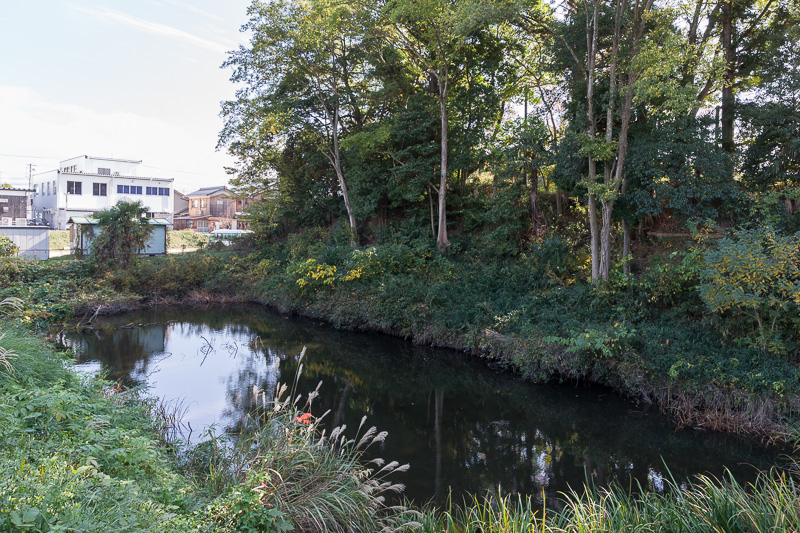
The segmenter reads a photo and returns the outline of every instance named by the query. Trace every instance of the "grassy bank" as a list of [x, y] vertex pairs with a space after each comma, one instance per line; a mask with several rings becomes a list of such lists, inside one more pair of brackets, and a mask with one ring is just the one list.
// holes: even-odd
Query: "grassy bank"
[[155, 428], [149, 416], [149, 405], [134, 394], [115, 390], [110, 383], [85, 379], [71, 371], [65, 358], [19, 326], [11, 326], [4, 320], [2, 346], [17, 355], [9, 359], [12, 367], [0, 369], [0, 477], [0, 531], [189, 531], [172, 518], [189, 511], [193, 504], [191, 485], [182, 477], [158, 444]]

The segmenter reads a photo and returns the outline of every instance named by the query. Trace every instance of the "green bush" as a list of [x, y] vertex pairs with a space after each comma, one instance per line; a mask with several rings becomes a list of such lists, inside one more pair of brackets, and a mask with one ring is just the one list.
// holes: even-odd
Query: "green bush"
[[15, 245], [11, 239], [5, 235], [0, 235], [0, 258], [10, 257], [13, 256], [19, 252], [19, 248]]
[[783, 353], [787, 351], [787, 342], [793, 344], [800, 340], [800, 264], [800, 232], [794, 235], [782, 235], [769, 228], [744, 230], [722, 239], [704, 254], [705, 265], [698, 290], [711, 312], [730, 313], [746, 325], [743, 341], [766, 352]]

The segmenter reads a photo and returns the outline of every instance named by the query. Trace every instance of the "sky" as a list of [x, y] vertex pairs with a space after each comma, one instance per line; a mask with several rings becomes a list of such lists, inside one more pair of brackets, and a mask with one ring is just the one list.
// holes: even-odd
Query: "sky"
[[215, 149], [222, 122], [219, 116], [220, 102], [233, 98], [235, 87], [229, 80], [230, 70], [220, 68], [228, 52], [247, 42], [247, 36], [238, 30], [246, 21], [247, 0], [0, 0], [0, 182], [17, 187], [27, 186], [28, 164], [35, 165], [35, 173], [57, 168], [59, 161], [81, 155], [143, 160], [141, 175], [175, 178], [175, 188], [187, 193], [200, 187], [225, 184], [229, 179], [223, 167], [233, 165], [233, 158]]

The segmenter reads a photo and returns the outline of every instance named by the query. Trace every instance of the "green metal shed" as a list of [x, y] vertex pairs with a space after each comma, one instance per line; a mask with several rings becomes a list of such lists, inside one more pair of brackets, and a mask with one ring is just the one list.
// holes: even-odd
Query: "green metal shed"
[[[70, 250], [73, 254], [79, 252], [81, 256], [90, 254], [92, 236], [99, 232], [96, 219], [84, 216], [76, 216], [70, 218], [69, 222], [70, 240]], [[149, 219], [150, 225], [154, 226], [154, 230], [143, 251], [139, 252], [143, 255], [166, 255], [166, 232], [170, 222], [166, 219], [158, 218]], [[93, 232], [87, 232], [82, 229], [90, 226]]]

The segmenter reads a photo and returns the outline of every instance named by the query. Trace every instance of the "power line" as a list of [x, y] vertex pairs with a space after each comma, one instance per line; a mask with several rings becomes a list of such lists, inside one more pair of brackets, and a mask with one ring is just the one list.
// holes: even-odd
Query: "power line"
[[200, 173], [196, 172], [187, 171], [172, 169], [170, 169], [148, 165], [141, 165], [147, 168], [161, 170], [171, 172], [175, 172], [203, 176], [217, 176], [217, 174]]
[[17, 158], [38, 159], [49, 159], [56, 160], [59, 159], [55, 157], [39, 156], [22, 155], [14, 154], [6, 154], [0, 153], [1, 158], [2, 157], [13, 157]]

